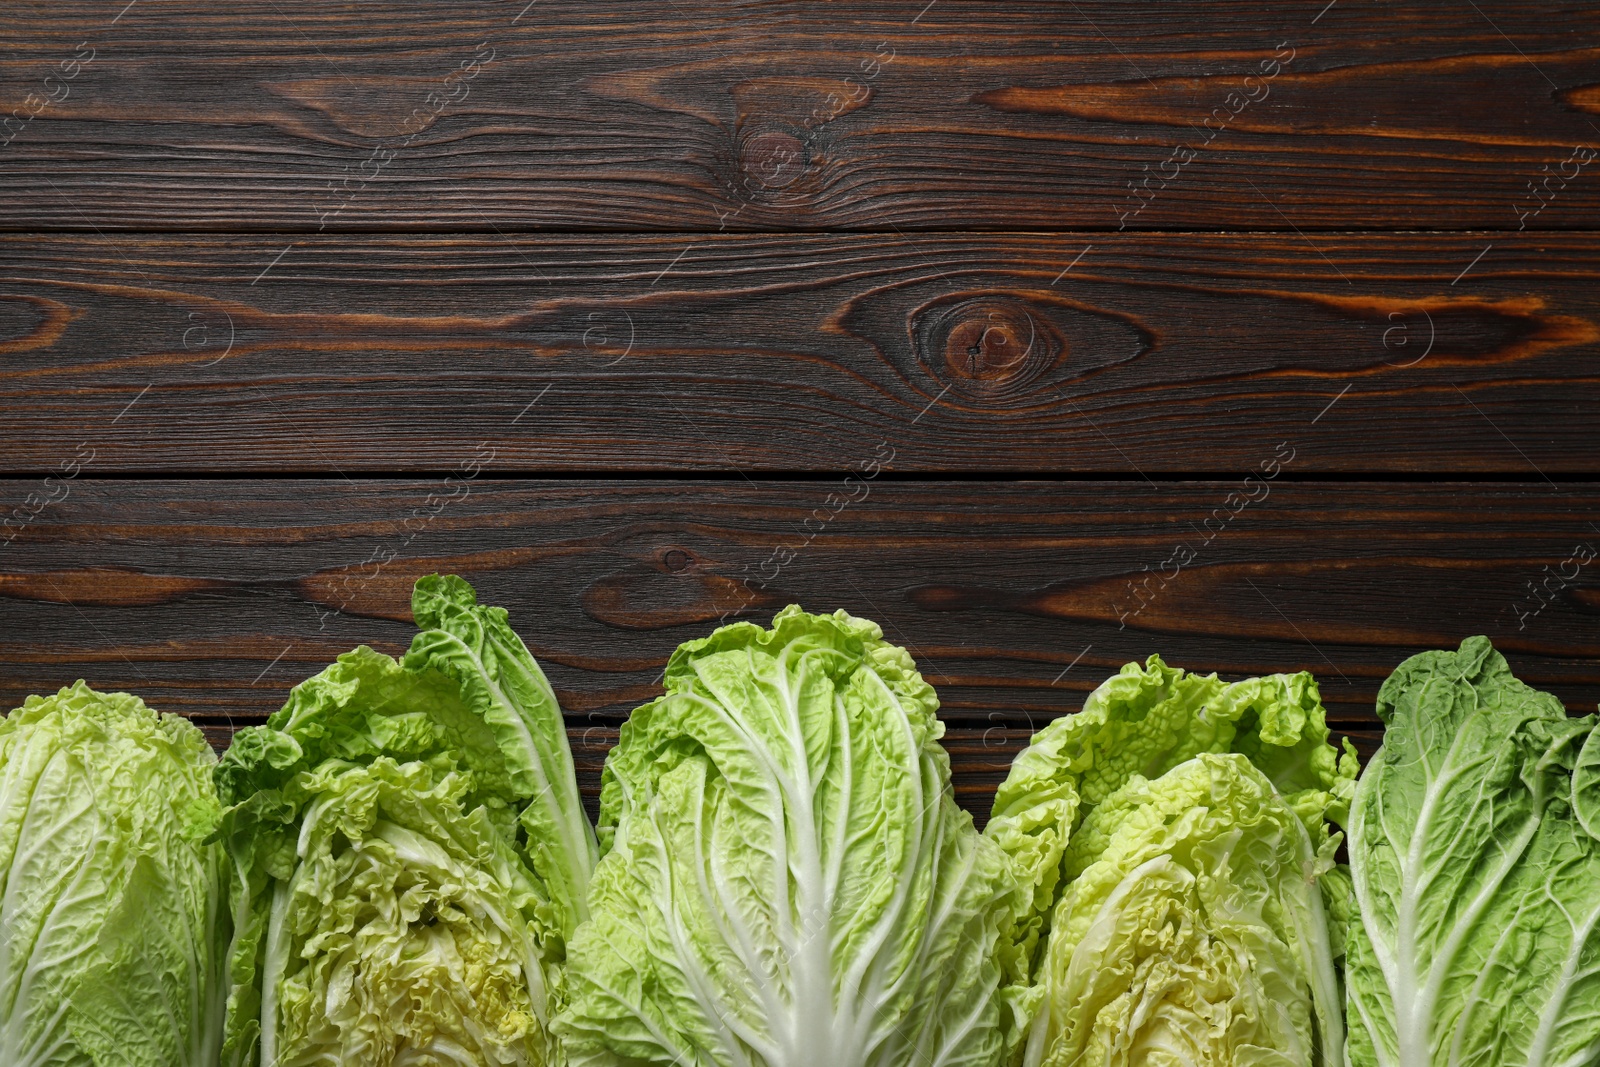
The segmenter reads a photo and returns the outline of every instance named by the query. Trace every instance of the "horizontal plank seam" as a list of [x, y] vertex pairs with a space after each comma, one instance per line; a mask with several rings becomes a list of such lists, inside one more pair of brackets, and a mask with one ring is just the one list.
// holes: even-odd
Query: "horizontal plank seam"
[[974, 229], [921, 228], [914, 224], [887, 227], [745, 228], [729, 226], [694, 229], [657, 229], [590, 227], [558, 228], [519, 225], [513, 222], [489, 228], [460, 227], [440, 228], [424, 225], [396, 224], [385, 226], [272, 229], [213, 228], [205, 227], [122, 228], [113, 223], [14, 228], [0, 225], [0, 237], [112, 235], [118, 236], [357, 237], [591, 237], [595, 236], [668, 238], [676, 236], [716, 239], [761, 237], [900, 236], [949, 237], [1111, 235], [1149, 237], [1260, 236], [1286, 239], [1303, 235], [1401, 237], [1410, 235], [1438, 237], [1485, 235], [1535, 235], [1600, 234], [1596, 228], [1583, 226], [1478, 227], [1464, 228], [1319, 226], [1311, 223], [1294, 229], [1175, 227], [1157, 228], [1094, 226], [1048, 229], [1033, 227], [989, 227]]
[[[856, 472], [852, 469], [824, 470], [705, 469], [686, 468], [659, 470], [486, 470], [476, 479], [481, 482], [570, 482], [593, 481], [638, 482], [731, 482], [755, 479], [771, 483], [825, 483]], [[875, 480], [910, 484], [962, 482], [1076, 484], [1223, 482], [1255, 472], [1242, 470], [1037, 472], [1004, 470], [982, 471], [880, 471]], [[279, 472], [235, 471], [105, 470], [78, 478], [79, 484], [126, 482], [337, 481], [345, 483], [393, 483], [410, 484], [460, 478], [459, 470], [416, 470], [375, 471], [291, 470]], [[1484, 484], [1540, 486], [1552, 482], [1571, 485], [1600, 484], [1600, 469], [1580, 472], [1557, 472], [1550, 475], [1460, 471], [1438, 472], [1280, 472], [1273, 480], [1278, 483], [1441, 485], [1470, 486]], [[59, 468], [0, 470], [0, 479], [24, 481], [60, 474]]]

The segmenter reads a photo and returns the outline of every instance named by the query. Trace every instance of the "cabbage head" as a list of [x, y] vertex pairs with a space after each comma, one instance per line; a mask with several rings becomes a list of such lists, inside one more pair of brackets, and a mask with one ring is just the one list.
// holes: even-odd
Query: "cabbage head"
[[996, 945], [1014, 907], [1015, 886], [1005, 857], [954, 803], [935, 695], [904, 650], [884, 641], [878, 625], [844, 614], [813, 615], [789, 606], [766, 629], [741, 621], [680, 647], [668, 662], [663, 697], [634, 710], [605, 766], [601, 818], [602, 857], [593, 880], [589, 918], [572, 940], [568, 1004], [557, 1021], [573, 1065], [601, 1067], [988, 1067], [999, 1062], [1003, 1040]]
[[1352, 1067], [1589, 1067], [1600, 1062], [1600, 770], [1600, 724], [1594, 715], [1570, 718], [1559, 700], [1518, 680], [1486, 638], [1472, 636], [1455, 651], [1428, 651], [1404, 661], [1380, 689], [1376, 709], [1386, 725], [1384, 744], [1361, 778], [1351, 818], [1350, 859], [1360, 910], [1352, 929], [1346, 976]]
[[1051, 722], [1015, 760], [985, 832], [1011, 856], [1026, 890], [1010, 939], [999, 946], [1008, 981], [1004, 994], [1024, 1038], [1012, 1058], [1030, 1067], [1228, 1067], [1340, 1067], [1343, 1029], [1337, 966], [1351, 905], [1348, 874], [1333, 863], [1358, 771], [1353, 752], [1333, 749], [1315, 680], [1308, 674], [1276, 675], [1229, 683], [1175, 669], [1152, 655], [1145, 665], [1129, 664], [1088, 696], [1082, 711]]
[[222, 833], [233, 861], [234, 938], [224, 1064], [269, 1067], [358, 1064], [368, 1067], [527, 1067], [559, 1062], [548, 1027], [561, 995], [566, 940], [581, 920], [596, 845], [578, 796], [571, 755], [556, 697], [501, 609], [478, 606], [472, 588], [457, 577], [420, 579], [412, 608], [422, 630], [401, 662], [361, 647], [298, 687], [265, 727], [241, 730], [216, 773], [227, 811]]
[[49, 698], [32, 697], [0, 722], [0, 1063], [10, 1067], [215, 1067], [221, 1036], [224, 958], [227, 939], [223, 851], [204, 842], [221, 814], [211, 780], [215, 757], [198, 728], [176, 716], [154, 714], [137, 696], [97, 693], [81, 681]]

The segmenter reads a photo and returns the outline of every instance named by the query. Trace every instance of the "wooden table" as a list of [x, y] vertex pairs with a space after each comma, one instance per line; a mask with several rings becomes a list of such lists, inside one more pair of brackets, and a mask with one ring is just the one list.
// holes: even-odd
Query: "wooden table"
[[979, 814], [1016, 749], [1125, 661], [1147, 655], [1225, 675], [1313, 669], [1336, 725], [1373, 749], [1375, 688], [1404, 656], [1487, 632], [1526, 679], [1586, 711], [1600, 692], [1600, 255], [1600, 26], [1590, 2], [947, 0], [866, 3], [555, 0], [369, 2], [20, 0], [6, 5], [0, 254], [0, 708], [81, 677], [199, 721], [217, 744], [280, 705], [288, 688], [358, 642], [396, 653], [409, 641], [408, 591], [416, 575], [457, 570], [506, 607], [561, 693], [590, 785], [618, 721], [653, 692], [667, 653], [726, 617], [764, 618], [789, 601], [877, 618], [941, 691], [962, 801]]

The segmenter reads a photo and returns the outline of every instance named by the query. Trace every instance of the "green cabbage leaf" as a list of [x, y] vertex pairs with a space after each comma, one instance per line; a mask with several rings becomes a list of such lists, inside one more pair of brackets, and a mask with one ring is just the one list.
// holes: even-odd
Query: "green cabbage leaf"
[[1596, 717], [1569, 718], [1560, 701], [1519, 681], [1485, 637], [1472, 637], [1456, 651], [1431, 651], [1407, 659], [1381, 687], [1376, 710], [1386, 725], [1384, 744], [1361, 778], [1351, 815], [1350, 858], [1360, 917], [1352, 926], [1346, 978], [1353, 1067], [1586, 1067], [1600, 1062], [1600, 841], [1595, 837], [1600, 746]]
[[1303, 1067], [1315, 1063], [1339, 1064], [1339, 1050], [1318, 1021], [1338, 1018], [1339, 994], [1327, 919], [1315, 878], [1332, 865], [1312, 849], [1308, 833], [1265, 776], [1240, 754], [1200, 754], [1153, 781], [1137, 776], [1089, 815], [1070, 852], [1069, 879], [1056, 913], [1041, 978], [1049, 992], [1028, 1048], [1045, 1065], [1095, 1064], [1166, 1067]]
[[1007, 984], [1002, 993], [1025, 1040], [1013, 1043], [1013, 1061], [1029, 1065], [1251, 1065], [1336, 1067], [1343, 1062], [1341, 1004], [1336, 962], [1344, 952], [1342, 932], [1351, 907], [1348, 873], [1333, 863], [1359, 769], [1347, 741], [1343, 755], [1332, 746], [1315, 680], [1307, 673], [1254, 678], [1232, 684], [1169, 667], [1152, 655], [1145, 665], [1129, 664], [1089, 695], [1081, 712], [1058, 719], [1035, 735], [999, 790], [986, 834], [1012, 857], [1025, 890], [1009, 940], [999, 946]]
[[692, 1067], [989, 1067], [999, 1061], [1003, 1039], [997, 950], [1017, 892], [1005, 857], [954, 803], [936, 698], [905, 650], [884, 641], [878, 626], [843, 613], [816, 616], [789, 606], [766, 629], [741, 621], [678, 648], [665, 671], [665, 696], [634, 710], [605, 766], [601, 823], [602, 857], [591, 884], [590, 917], [572, 940], [568, 1004], [557, 1021], [574, 1067], [670, 1064]]
[[224, 900], [225, 858], [219, 848], [204, 843], [221, 813], [211, 779], [216, 759], [199, 729], [177, 716], [157, 715], [131, 694], [99, 694], [80, 681], [50, 698], [32, 697], [0, 722], [0, 1063], [10, 1067], [215, 1067], [220, 1043], [227, 930]]
[[216, 773], [226, 812], [221, 835], [233, 860], [234, 935], [224, 1064], [286, 1067], [355, 1063], [377, 1067], [467, 1067], [558, 1063], [549, 1024], [561, 998], [566, 941], [581, 920], [597, 847], [580, 803], [561, 713], [547, 680], [499, 608], [479, 606], [471, 587], [459, 578], [435, 576], [418, 581], [412, 607], [422, 630], [401, 662], [362, 646], [298, 687], [265, 727], [241, 730]]

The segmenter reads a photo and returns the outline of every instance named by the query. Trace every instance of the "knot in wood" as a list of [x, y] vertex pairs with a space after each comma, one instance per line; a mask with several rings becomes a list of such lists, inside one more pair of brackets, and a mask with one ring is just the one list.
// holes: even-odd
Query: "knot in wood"
[[945, 342], [945, 363], [951, 373], [969, 379], [992, 381], [1002, 379], [1017, 371], [1030, 354], [1030, 347], [1037, 343], [1037, 327], [1026, 315], [1021, 322], [1011, 315], [993, 315], [957, 322], [950, 331]]
[[744, 140], [740, 157], [741, 167], [750, 182], [763, 190], [781, 189], [795, 182], [801, 175], [807, 163], [805, 147], [796, 136], [782, 131], [764, 131], [750, 136]]
[[988, 402], [1017, 399], [1026, 394], [1039, 375], [1056, 366], [1067, 346], [1048, 314], [1019, 300], [1003, 298], [975, 298], [925, 310], [916, 332], [925, 365], [947, 384], [973, 399]]

